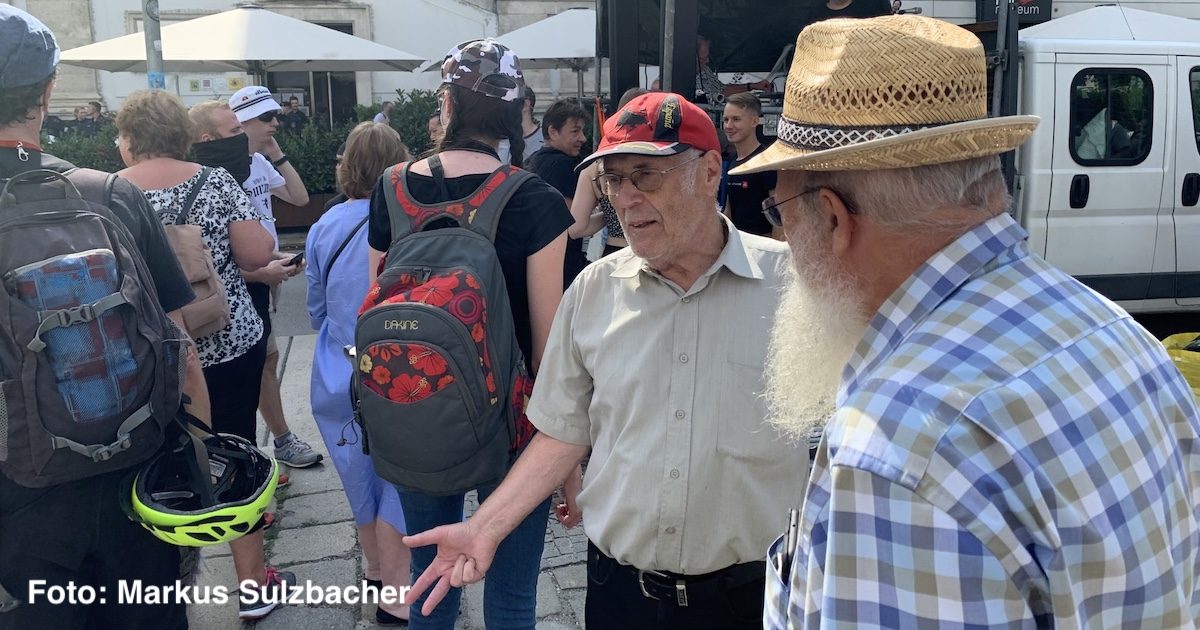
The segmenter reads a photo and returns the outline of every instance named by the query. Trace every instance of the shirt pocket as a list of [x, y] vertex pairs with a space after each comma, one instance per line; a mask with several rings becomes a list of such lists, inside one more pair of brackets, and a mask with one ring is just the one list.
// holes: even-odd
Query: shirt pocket
[[728, 360], [722, 365], [718, 403], [717, 450], [719, 454], [747, 460], [777, 461], [787, 456], [789, 449], [793, 449], [788, 442], [766, 419], [766, 406], [763, 397], [763, 365], [748, 365]]
[[790, 596], [790, 576], [783, 574], [780, 560], [786, 537], [786, 533], [775, 540], [773, 544], [769, 547], [766, 562], [766, 574], [763, 619], [763, 627], [770, 629], [781, 629], [787, 627], [787, 613]]

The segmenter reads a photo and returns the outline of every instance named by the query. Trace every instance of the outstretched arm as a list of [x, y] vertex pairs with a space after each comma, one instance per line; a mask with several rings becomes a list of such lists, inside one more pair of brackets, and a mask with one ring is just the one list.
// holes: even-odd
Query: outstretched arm
[[499, 543], [540, 503], [553, 492], [558, 483], [582, 460], [590, 446], [566, 443], [540, 433], [533, 439], [500, 486], [466, 522], [442, 526], [414, 535], [404, 537], [404, 544], [412, 548], [434, 544], [438, 546], [436, 558], [412, 586], [412, 597], [416, 598], [430, 587], [434, 586], [422, 609], [423, 614], [430, 614], [452, 587], [458, 587], [481, 580], [490, 566]]

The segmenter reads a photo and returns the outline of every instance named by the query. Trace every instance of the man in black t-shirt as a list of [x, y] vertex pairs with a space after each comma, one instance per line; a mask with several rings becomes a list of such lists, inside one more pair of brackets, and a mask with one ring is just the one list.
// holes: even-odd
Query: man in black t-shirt
[[[575, 194], [578, 177], [574, 169], [578, 163], [581, 150], [586, 140], [583, 130], [588, 115], [581, 106], [570, 100], [560, 100], [551, 105], [543, 117], [542, 128], [546, 144], [530, 157], [528, 168], [561, 193], [569, 211]], [[564, 291], [588, 263], [581, 239], [569, 239], [564, 260]]]
[[772, 227], [763, 214], [762, 201], [772, 195], [776, 180], [776, 173], [772, 171], [741, 175], [729, 175], [728, 171], [743, 164], [767, 148], [759, 143], [756, 132], [761, 112], [761, 103], [755, 95], [748, 93], [739, 93], [730, 96], [724, 109], [723, 125], [734, 159], [726, 165], [726, 197], [724, 211], [738, 229], [742, 231], [765, 236], [772, 236]]
[[[152, 536], [125, 516], [117, 497], [129, 489], [129, 468], [42, 488], [24, 488], [0, 473], [0, 612], [0, 628], [104, 628], [131, 627], [186, 628], [187, 622], [185, 606], [171, 598], [165, 604], [117, 604], [118, 584], [139, 580], [149, 589], [173, 586], [180, 573], [180, 550]], [[36, 168], [65, 173], [75, 166], [41, 151], [38, 135], [53, 89], [59, 52], [51, 31], [35, 17], [6, 4], [0, 4], [0, 181]], [[169, 246], [162, 227], [141, 191], [127, 181], [117, 178], [108, 207], [127, 228], [153, 279], [160, 306], [182, 330], [181, 308], [195, 297]], [[52, 606], [44, 595], [31, 601], [32, 580], [44, 580], [47, 586], [93, 586], [103, 599], [87, 606], [69, 601]], [[200, 403], [204, 382], [194, 352], [190, 352], [184, 392]], [[25, 600], [9, 611], [17, 600]]]

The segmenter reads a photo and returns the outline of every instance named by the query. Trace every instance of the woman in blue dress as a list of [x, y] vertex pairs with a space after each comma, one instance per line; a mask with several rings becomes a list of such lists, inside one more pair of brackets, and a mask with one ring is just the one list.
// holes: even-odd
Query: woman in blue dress
[[[386, 167], [408, 160], [407, 150], [397, 133], [386, 124], [363, 122], [350, 133], [337, 172], [338, 183], [348, 200], [329, 209], [309, 231], [306, 244], [308, 292], [307, 305], [312, 327], [319, 332], [312, 367], [311, 400], [313, 414], [344, 487], [354, 517], [365, 562], [365, 574], [369, 583], [399, 588], [410, 583], [410, 553], [401, 540], [406, 528], [396, 487], [377, 476], [368, 455], [362, 452], [361, 434], [354, 421], [348, 390], [353, 368], [342, 352], [344, 347], [353, 344], [356, 316], [369, 288], [367, 231], [366, 226], [372, 190]], [[381, 601], [375, 620], [381, 625], [399, 625], [407, 622], [409, 606]]]

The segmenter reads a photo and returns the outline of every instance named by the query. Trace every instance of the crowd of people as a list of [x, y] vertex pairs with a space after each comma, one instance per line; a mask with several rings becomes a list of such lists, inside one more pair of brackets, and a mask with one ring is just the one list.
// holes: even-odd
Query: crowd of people
[[[189, 108], [168, 92], [131, 93], [114, 117], [124, 168], [92, 203], [110, 213], [150, 274], [149, 293], [186, 339], [193, 292], [164, 228], [198, 228], [228, 303], [222, 327], [194, 337], [179, 360], [183, 410], [200, 425], [256, 443], [261, 412], [276, 461], [295, 467], [318, 465], [324, 456], [291, 432], [280, 399], [271, 317], [281, 283], [303, 275], [316, 343], [311, 382], [311, 410], [352, 512], [369, 584], [413, 589], [406, 601], [379, 601], [378, 624], [453, 629], [463, 586], [483, 579], [487, 628], [535, 628], [538, 572], [550, 513], [570, 528], [586, 521], [588, 628], [1193, 627], [1200, 615], [1200, 410], [1184, 380], [1160, 345], [1125, 312], [1030, 252], [1012, 215], [998, 156], [1025, 143], [1038, 123], [1030, 117], [987, 118], [985, 54], [975, 35], [949, 23], [910, 15], [819, 21], [799, 33], [776, 142], [759, 141], [760, 100], [744, 90], [725, 99], [722, 140], [708, 112], [679, 94], [630, 88], [587, 151], [588, 112], [569, 99], [550, 104], [538, 120], [517, 53], [487, 38], [455, 45], [444, 60], [429, 154], [414, 157], [389, 122], [392, 106], [352, 130], [337, 155], [338, 199], [309, 230], [303, 256], [282, 253], [273, 221], [272, 197], [304, 205], [309, 192], [273, 136], [303, 118], [294, 99], [285, 107], [262, 85]], [[172, 584], [189, 570], [179, 548], [150, 535], [119, 500], [143, 459], [70, 481], [22, 484], [44, 472], [7, 455], [26, 447], [33, 390], [6, 365], [1, 366], [0, 517], [0, 628], [187, 627], [183, 603], [62, 605], [29, 600], [28, 584]], [[51, 30], [20, 8], [0, 7], [0, 182], [0, 240], [12, 206], [70, 198], [74, 168], [38, 144], [57, 74], [58, 48]], [[262, 596], [239, 599], [240, 617], [259, 620], [277, 607], [269, 594], [305, 578], [270, 565], [262, 544], [270, 513], [229, 543], [238, 578]], [[433, 447], [468, 419], [446, 417], [447, 399], [464, 394], [472, 423], [498, 409], [509, 425], [471, 429], [500, 436], [499, 476], [475, 475], [485, 457], [442, 463]], [[382, 355], [360, 343], [362, 319], [378, 308], [413, 305], [440, 323], [468, 322], [452, 349], [404, 332], [431, 329], [419, 316], [389, 321]], [[123, 302], [110, 296], [45, 318], [35, 332], [0, 323], [0, 350], [33, 353], [43, 331], [88, 324]], [[494, 267], [492, 275], [438, 268], [431, 260], [461, 253]], [[0, 247], [0, 273], [31, 265]], [[396, 442], [404, 416], [433, 419]], [[416, 471], [388, 448], [437, 465]], [[454, 236], [467, 253], [424, 246]], [[899, 87], [919, 81], [935, 87], [917, 98]], [[480, 507], [464, 520], [464, 497], [477, 490]], [[446, 358], [479, 351], [478, 367]], [[202, 467], [233, 465], [221, 450]], [[8, 274], [5, 298], [23, 296]], [[515, 376], [499, 373], [511, 353]], [[599, 242], [589, 261], [582, 240]]]

